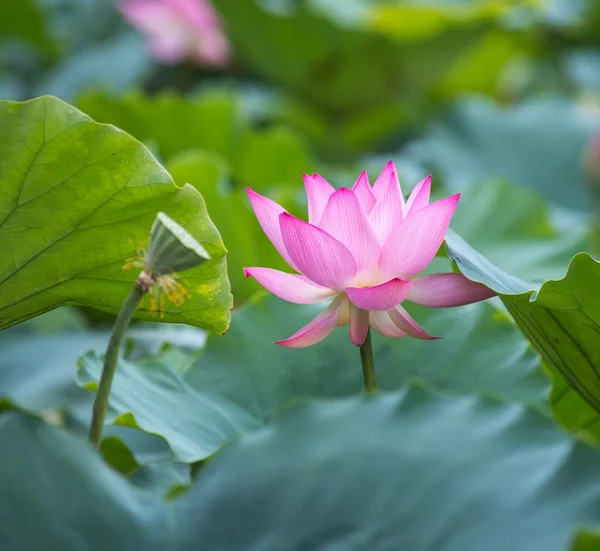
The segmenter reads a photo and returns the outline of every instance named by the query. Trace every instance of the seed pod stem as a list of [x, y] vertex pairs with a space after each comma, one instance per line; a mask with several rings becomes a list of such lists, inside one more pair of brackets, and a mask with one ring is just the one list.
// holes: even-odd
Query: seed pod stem
[[108, 401], [112, 383], [118, 362], [120, 348], [127, 329], [136, 309], [146, 292], [140, 282], [140, 277], [146, 272], [142, 272], [125, 301], [116, 319], [104, 358], [102, 372], [93, 406], [91, 424], [89, 434], [89, 440], [96, 448], [100, 447]]

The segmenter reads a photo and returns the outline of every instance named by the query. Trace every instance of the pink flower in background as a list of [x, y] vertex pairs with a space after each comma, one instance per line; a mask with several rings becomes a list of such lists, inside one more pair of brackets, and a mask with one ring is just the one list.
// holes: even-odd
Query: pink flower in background
[[139, 28], [147, 37], [149, 50], [154, 57], [165, 63], [174, 64], [189, 58], [202, 65], [224, 66], [228, 61], [230, 53], [229, 43], [222, 30], [219, 18], [208, 0], [124, 0], [120, 6], [120, 10], [131, 24]]
[[283, 258], [298, 274], [290, 274], [267, 268], [245, 268], [246, 277], [253, 277], [270, 292], [287, 301], [300, 304], [311, 304], [333, 299], [323, 312], [289, 338], [276, 343], [291, 348], [305, 347], [322, 341], [337, 326], [350, 324], [350, 338], [357, 347], [364, 343], [369, 327], [385, 336], [395, 338], [410, 336], [422, 339], [436, 339], [419, 326], [401, 304], [405, 299], [427, 307], [439, 308], [460, 306], [489, 298], [495, 294], [482, 284], [472, 282], [459, 273], [444, 273], [415, 277], [431, 263], [444, 239], [459, 198], [458, 194], [429, 204], [431, 176], [419, 182], [408, 199], [404, 200], [394, 163], [389, 162], [371, 188], [366, 172], [362, 173], [352, 188], [335, 189], [320, 175], [304, 176], [308, 202], [308, 223], [289, 214], [278, 204], [248, 188], [247, 192], [260, 225]]

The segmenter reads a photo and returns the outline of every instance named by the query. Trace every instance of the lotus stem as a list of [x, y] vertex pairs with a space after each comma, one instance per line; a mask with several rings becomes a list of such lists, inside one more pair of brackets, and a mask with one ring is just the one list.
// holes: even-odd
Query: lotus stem
[[367, 393], [373, 393], [377, 391], [377, 386], [372, 346], [370, 329], [369, 328], [365, 341], [360, 347], [360, 353], [364, 383], [364, 388]]
[[89, 441], [98, 449], [101, 443], [104, 423], [112, 383], [118, 362], [121, 345], [130, 322], [138, 305], [150, 286], [143, 279], [148, 276], [144, 270], [140, 276], [123, 304], [113, 327], [109, 342], [104, 358], [102, 371], [93, 407], [91, 424], [89, 434]]

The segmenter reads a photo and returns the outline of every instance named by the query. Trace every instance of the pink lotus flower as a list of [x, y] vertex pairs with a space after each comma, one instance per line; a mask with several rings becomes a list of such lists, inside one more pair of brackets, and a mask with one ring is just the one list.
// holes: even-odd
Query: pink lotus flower
[[382, 335], [393, 338], [410, 336], [422, 339], [436, 339], [419, 326], [401, 304], [405, 299], [427, 307], [454, 307], [486, 299], [494, 295], [486, 286], [469, 280], [460, 273], [432, 274], [414, 278], [430, 264], [442, 243], [459, 199], [459, 194], [429, 204], [431, 176], [419, 182], [405, 203], [394, 164], [390, 161], [371, 188], [366, 172], [362, 173], [352, 188], [335, 189], [320, 175], [304, 176], [308, 202], [308, 223], [289, 214], [278, 204], [248, 188], [247, 192], [261, 227], [283, 258], [298, 274], [290, 274], [267, 268], [245, 268], [245, 275], [253, 277], [270, 292], [287, 301], [300, 304], [311, 304], [334, 298], [324, 311], [288, 339], [277, 341], [280, 345], [295, 348], [310, 346], [323, 340], [337, 326], [350, 324], [350, 339], [358, 347], [364, 343], [369, 327]]
[[221, 28], [219, 18], [208, 0], [124, 0], [120, 6], [120, 10], [130, 23], [139, 28], [147, 36], [149, 52], [156, 58], [165, 63], [174, 64], [189, 58], [202, 65], [224, 66], [228, 61], [230, 53], [229, 43]]

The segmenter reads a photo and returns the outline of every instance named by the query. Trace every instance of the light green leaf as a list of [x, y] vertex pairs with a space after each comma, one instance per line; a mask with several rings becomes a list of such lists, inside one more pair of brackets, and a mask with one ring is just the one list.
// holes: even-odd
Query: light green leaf
[[[481, 2], [447, 1], [429, 2], [413, 1], [409, 0], [400, 2], [371, 1], [372, 8], [367, 16], [368, 22], [373, 28], [399, 41], [411, 41], [420, 40], [439, 34], [448, 28], [456, 27], [487, 20], [493, 21], [512, 7], [512, 3], [506, 0], [488, 0]], [[529, 0], [522, 3], [534, 3]]]
[[[222, 333], [228, 327], [231, 298], [226, 272], [225, 250], [218, 232], [208, 217], [202, 198], [192, 186], [177, 187], [169, 175], [140, 143], [116, 128], [95, 123], [82, 113], [55, 98], [45, 97], [24, 103], [0, 102], [0, 183], [3, 193], [0, 203], [0, 241], [9, 253], [0, 257], [0, 328], [7, 327], [63, 304], [81, 304], [112, 313], [117, 312], [138, 274], [120, 268], [145, 242], [157, 211], [163, 211], [183, 226], [206, 247], [213, 260], [183, 274], [182, 280], [189, 291], [189, 297], [181, 307], [164, 301], [164, 320], [184, 322]], [[151, 318], [149, 302], [145, 300], [136, 315], [147, 320]]]
[[547, 368], [552, 381], [552, 390], [550, 396], [550, 405], [555, 418], [568, 430], [579, 437], [597, 446], [600, 442], [600, 416], [567, 382], [555, 369]]
[[194, 525], [194, 534], [184, 534], [184, 549], [196, 542], [199, 533], [206, 549], [277, 551], [281, 549], [407, 550], [490, 551], [563, 551], [575, 530], [583, 523], [597, 522], [600, 505], [600, 465], [596, 452], [572, 440], [542, 416], [521, 406], [501, 404], [487, 399], [430, 394], [412, 387], [402, 393], [313, 404], [294, 412], [278, 423], [227, 447], [202, 473], [197, 484], [174, 504], [179, 523]]

